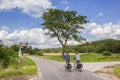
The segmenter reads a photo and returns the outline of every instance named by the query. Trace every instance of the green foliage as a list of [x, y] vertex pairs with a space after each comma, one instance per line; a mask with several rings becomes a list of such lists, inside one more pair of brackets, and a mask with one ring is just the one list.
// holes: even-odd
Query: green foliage
[[95, 46], [94, 47], [94, 51], [98, 53], [102, 53], [104, 51], [109, 51], [113, 53], [120, 53], [120, 40], [108, 39], [104, 39], [106, 40], [102, 40], [91, 42], [91, 45]]
[[113, 54], [109, 51], [103, 51], [102, 55], [103, 53], [103, 56], [111, 56]]
[[11, 50], [12, 49], [17, 52], [19, 51], [19, 46], [16, 44], [15, 44], [11, 46]]
[[[25, 58], [25, 57], [24, 55], [23, 59], [19, 65], [18, 60], [18, 52], [19, 48], [16, 44], [11, 46], [12, 47], [1, 46], [1, 43], [0, 44], [0, 78], [7, 77], [13, 77], [20, 76], [28, 74], [32, 74], [37, 72], [37, 68], [35, 64], [32, 60]], [[0, 41], [1, 42], [1, 39]]]
[[116, 76], [118, 76], [120, 79], [120, 66], [118, 66], [114, 67], [114, 70], [113, 70]]
[[34, 54], [32, 51], [32, 46], [29, 46], [28, 51], [29, 54]]
[[21, 48], [22, 52], [23, 53], [29, 53], [29, 49], [25, 46], [24, 46]]
[[[74, 46], [76, 45], [71, 46], [67, 46], [66, 49], [66, 51], [71, 52], [87, 53], [102, 53], [104, 51], [109, 51], [113, 53], [120, 53], [120, 40], [108, 39], [104, 39], [106, 40], [101, 40], [97, 41], [87, 42], [83, 44], [78, 45]], [[62, 52], [62, 48], [49, 48], [45, 49], [40, 49], [45, 53], [53, 53], [58, 52], [58, 53]]]
[[44, 13], [42, 19], [43, 17], [44, 23], [42, 25], [45, 27], [43, 28], [48, 30], [48, 33], [45, 34], [52, 36], [50, 37], [56, 37], [62, 46], [63, 51], [62, 49], [62, 51], [64, 54], [67, 42], [70, 38], [71, 41], [72, 39], [78, 41], [84, 40], [84, 38], [83, 38], [79, 35], [81, 32], [80, 28], [81, 29], [84, 29], [84, 27], [81, 27], [81, 25], [87, 23], [88, 21], [86, 20], [86, 16], [77, 15], [77, 12], [75, 11], [67, 11], [56, 9], [48, 9], [48, 11]]
[[31, 74], [33, 74], [37, 72], [37, 67], [35, 63], [30, 59], [26, 58], [24, 58], [24, 60], [19, 64], [14, 64], [14, 66], [10, 66], [7, 68], [1, 70], [0, 73], [0, 78], [2, 78], [15, 77], [22, 76], [28, 74], [26, 75]]
[[41, 51], [36, 51], [38, 52], [34, 53], [40, 56], [43, 56], [43, 53]]
[[11, 64], [14, 63], [15, 58], [16, 60], [17, 54], [13, 49], [7, 47], [5, 48], [0, 48], [0, 63], [2, 64], [2, 68], [6, 68], [7, 67]]
[[37, 48], [33, 49], [32, 48], [32, 53], [34, 53], [34, 55], [44, 56], [43, 55], [43, 54], [41, 50]]

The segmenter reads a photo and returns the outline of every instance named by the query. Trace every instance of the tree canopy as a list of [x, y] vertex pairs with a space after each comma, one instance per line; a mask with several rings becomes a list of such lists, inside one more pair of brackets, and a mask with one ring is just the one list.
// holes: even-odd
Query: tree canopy
[[85, 28], [80, 25], [84, 24], [88, 22], [86, 19], [87, 17], [85, 16], [77, 15], [77, 12], [75, 11], [67, 11], [56, 9], [48, 9], [48, 11], [44, 13], [42, 19], [43, 17], [44, 22], [42, 24], [44, 27], [44, 29], [47, 29], [48, 33], [47, 31], [47, 35], [50, 35], [52, 37], [57, 37], [58, 40], [62, 46], [63, 50], [62, 54], [63, 56], [65, 51], [66, 45], [68, 40], [72, 40], [81, 41], [83, 39], [79, 34], [81, 33], [80, 29], [84, 29]]

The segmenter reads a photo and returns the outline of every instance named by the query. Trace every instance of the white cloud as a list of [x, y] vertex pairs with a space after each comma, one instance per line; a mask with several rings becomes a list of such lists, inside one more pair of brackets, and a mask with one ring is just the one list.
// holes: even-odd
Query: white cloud
[[65, 10], [69, 10], [70, 8], [71, 7], [67, 6], [66, 5]]
[[[113, 24], [110, 22], [102, 25], [99, 25], [95, 23], [89, 23], [86, 28], [89, 28], [86, 30], [90, 30], [90, 33], [87, 33], [96, 37], [96, 39], [104, 39], [111, 38], [116, 39], [120, 39], [120, 24]], [[92, 25], [92, 26], [91, 27], [91, 25]]]
[[82, 26], [86, 26], [85, 27], [86, 30], [90, 30], [101, 26], [102, 25], [99, 25], [94, 22], [91, 23], [89, 23]]
[[[14, 32], [10, 33], [7, 32], [9, 31], [2, 29], [0, 31], [0, 39], [3, 40], [6, 45], [11, 45], [15, 43], [19, 43], [21, 41], [26, 41], [31, 45], [34, 47], [42, 48], [55, 47], [59, 47], [61, 46], [57, 39], [55, 38], [49, 38], [49, 36], [48, 35], [44, 35], [44, 34], [46, 31], [40, 28], [32, 28], [34, 29], [26, 30], [15, 30]], [[99, 25], [93, 22], [94, 23], [90, 23], [86, 25], [86, 32], [83, 37], [87, 34], [89, 37], [89, 35], [94, 36], [94, 40], [104, 39], [108, 38], [119, 39], [120, 41], [120, 24], [107, 23], [102, 25]], [[73, 45], [80, 44], [80, 43], [73, 41], [69, 40], [67, 44], [69, 45]], [[93, 38], [92, 39], [93, 41]]]
[[[21, 41], [27, 42], [31, 45], [35, 47], [38, 46], [40, 47], [42, 45], [39, 45], [45, 43], [47, 36], [44, 35], [45, 31], [41, 30], [43, 29], [37, 28], [33, 28], [35, 29], [27, 30], [21, 30], [19, 31], [17, 30], [12, 33], [9, 34], [5, 37], [6, 41], [10, 42], [14, 42], [17, 43], [15, 42], [19, 43]], [[12, 45], [10, 44], [9, 44], [7, 45]]]
[[[57, 47], [61, 47], [61, 45], [58, 41], [57, 38], [51, 38], [47, 35], [44, 35], [46, 31], [47, 30], [43, 30], [42, 28], [34, 28], [30, 30], [16, 30], [13, 32], [12, 33], [8, 33], [8, 31], [6, 30], [0, 30], [0, 40], [3, 40], [5, 44], [6, 45], [10, 46], [11, 45], [16, 43], [17, 44], [21, 42], [19, 41], [27, 42], [33, 47], [44, 48]], [[73, 41], [68, 41], [68, 45], [75, 45], [80, 43]]]
[[4, 39], [4, 37], [8, 35], [8, 32], [7, 31], [3, 29], [4, 30], [0, 30], [0, 40]]
[[43, 12], [47, 10], [48, 8], [52, 8], [53, 7], [51, 2], [49, 1], [51, 0], [1, 0], [0, 3], [0, 11], [4, 11], [3, 10], [7, 11], [17, 8], [21, 10], [22, 12], [23, 13], [24, 13], [33, 17], [38, 18], [42, 16]]

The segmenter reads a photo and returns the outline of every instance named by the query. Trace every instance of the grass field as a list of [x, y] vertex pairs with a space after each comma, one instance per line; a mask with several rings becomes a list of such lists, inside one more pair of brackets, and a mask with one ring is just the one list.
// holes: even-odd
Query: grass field
[[24, 58], [24, 59], [20, 64], [16, 64], [13, 66], [9, 66], [8, 68], [4, 69], [3, 68], [0, 72], [0, 78], [4, 78], [15, 77], [22, 76], [28, 74], [35, 74], [37, 71], [37, 67], [35, 63], [30, 59], [26, 58]]
[[[58, 56], [56, 55], [61, 56], [61, 53], [43, 53], [44, 56]], [[70, 53], [70, 55], [75, 55], [75, 53]]]
[[[104, 56], [101, 54], [90, 53], [86, 54], [87, 53], [84, 54], [83, 52], [81, 55], [80, 53], [81, 61], [82, 62], [104, 62], [108, 61], [106, 62], [111, 61], [120, 61], [120, 54], [114, 54], [111, 56]], [[61, 56], [61, 53], [43, 53], [44, 56], [39, 56], [42, 58], [44, 58], [57, 61], [62, 62], [64, 61]], [[71, 58], [71, 62], [75, 61], [74, 60], [73, 61], [75, 53], [70, 53]]]
[[119, 77], [120, 79], [120, 66], [116, 66], [114, 69], [114, 71], [115, 75]]

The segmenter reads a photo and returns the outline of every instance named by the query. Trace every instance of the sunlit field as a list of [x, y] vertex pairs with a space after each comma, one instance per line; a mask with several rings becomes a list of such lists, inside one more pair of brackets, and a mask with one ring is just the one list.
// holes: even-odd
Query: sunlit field
[[[90, 53], [78, 53], [80, 54], [81, 62], [103, 62], [116, 61], [120, 61], [120, 54], [114, 54], [111, 56], [103, 56], [102, 54]], [[64, 62], [64, 60], [61, 55], [61, 53], [43, 53], [43, 56], [40, 56], [38, 57], [48, 59], [60, 62]], [[75, 53], [70, 53], [70, 58], [71, 60], [69, 61], [74, 62], [74, 57]]]
[[[43, 53], [44, 56], [61, 56], [63, 54], [61, 53]], [[75, 55], [75, 53], [68, 53], [71, 55]]]

